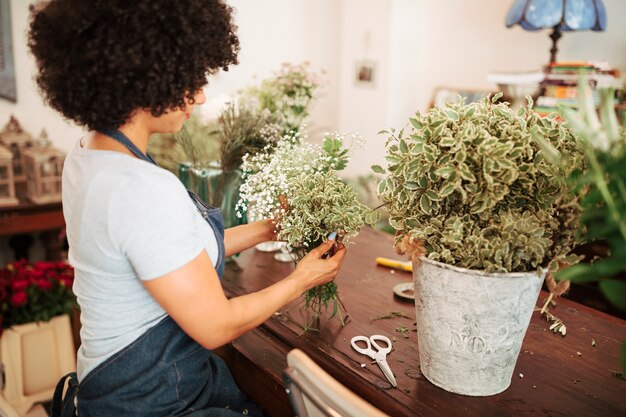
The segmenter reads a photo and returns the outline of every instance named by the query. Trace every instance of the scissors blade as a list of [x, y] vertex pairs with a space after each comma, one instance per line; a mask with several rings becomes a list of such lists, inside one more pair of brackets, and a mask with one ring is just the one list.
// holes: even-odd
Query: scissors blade
[[377, 362], [380, 368], [385, 376], [392, 385], [393, 387], [397, 387], [397, 383], [395, 377], [388, 364], [386, 360], [382, 359], [384, 360], [377, 360]]

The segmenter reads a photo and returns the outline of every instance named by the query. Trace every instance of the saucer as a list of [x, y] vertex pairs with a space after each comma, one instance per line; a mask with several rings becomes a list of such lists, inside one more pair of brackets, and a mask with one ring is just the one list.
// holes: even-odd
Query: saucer
[[414, 286], [413, 282], [406, 282], [395, 285], [392, 289], [395, 295], [402, 299], [406, 301], [412, 301], [415, 299], [414, 290]]

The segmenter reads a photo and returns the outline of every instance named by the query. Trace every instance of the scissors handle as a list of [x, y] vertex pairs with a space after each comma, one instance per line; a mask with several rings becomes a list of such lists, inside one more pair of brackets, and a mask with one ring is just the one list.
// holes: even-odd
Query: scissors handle
[[[375, 353], [372, 348], [372, 343], [371, 345], [370, 339], [364, 336], [356, 336], [351, 339], [351, 344], [354, 350], [360, 353], [368, 356], [374, 359], [374, 355]], [[356, 342], [365, 342], [366, 347], [360, 347]]]
[[[356, 336], [351, 339], [351, 344], [354, 349], [358, 352], [369, 356], [373, 359], [376, 359], [376, 354], [384, 356], [391, 351], [392, 345], [390, 340], [388, 337], [381, 335], [373, 335], [370, 337], [360, 336]], [[366, 345], [366, 347], [362, 347], [358, 346], [357, 342], [364, 342]], [[381, 346], [378, 342], [384, 342], [386, 346]]]
[[[370, 340], [372, 345], [378, 352], [382, 354], [386, 354], [390, 352], [392, 347], [392, 346], [391, 342], [389, 338], [383, 335], [373, 335], [369, 338]], [[380, 346], [377, 342], [385, 342], [385, 347]]]

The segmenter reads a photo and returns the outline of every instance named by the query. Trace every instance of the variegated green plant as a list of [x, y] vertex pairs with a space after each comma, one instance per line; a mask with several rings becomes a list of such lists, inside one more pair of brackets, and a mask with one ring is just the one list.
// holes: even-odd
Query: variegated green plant
[[[580, 211], [576, 198], [569, 190], [566, 180], [571, 173], [580, 167], [582, 159], [570, 131], [553, 117], [543, 118], [531, 110], [532, 102], [515, 112], [505, 103], [498, 103], [500, 94], [467, 105], [461, 100], [410, 118], [408, 128], [380, 132], [387, 135], [387, 168], [376, 165], [371, 170], [385, 176], [379, 183], [378, 192], [390, 212], [390, 224], [396, 231], [396, 246], [408, 236], [422, 241], [428, 258], [456, 266], [493, 272], [512, 272], [529, 271], [546, 266], [555, 260], [564, 260], [574, 245]], [[572, 164], [566, 167], [549, 163], [534, 137], [543, 138], [561, 152], [571, 155]]]

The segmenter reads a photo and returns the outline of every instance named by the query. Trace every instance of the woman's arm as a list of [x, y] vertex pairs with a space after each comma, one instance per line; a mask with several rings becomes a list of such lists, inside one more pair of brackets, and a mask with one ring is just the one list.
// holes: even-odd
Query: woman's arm
[[260, 291], [230, 299], [226, 298], [214, 268], [205, 250], [193, 260], [177, 270], [155, 279], [143, 282], [146, 289], [187, 334], [207, 349], [213, 349], [231, 341], [245, 332], [263, 323], [275, 312], [310, 288], [330, 281], [336, 276], [342, 264], [346, 251], [343, 246], [330, 258], [322, 259], [323, 255], [330, 250], [335, 241], [329, 239], [302, 259], [294, 271], [284, 279]]
[[261, 220], [252, 223], [225, 229], [225, 235], [224, 240], [226, 257], [234, 255], [265, 241], [270, 241], [275, 239], [274, 226], [269, 220]]

